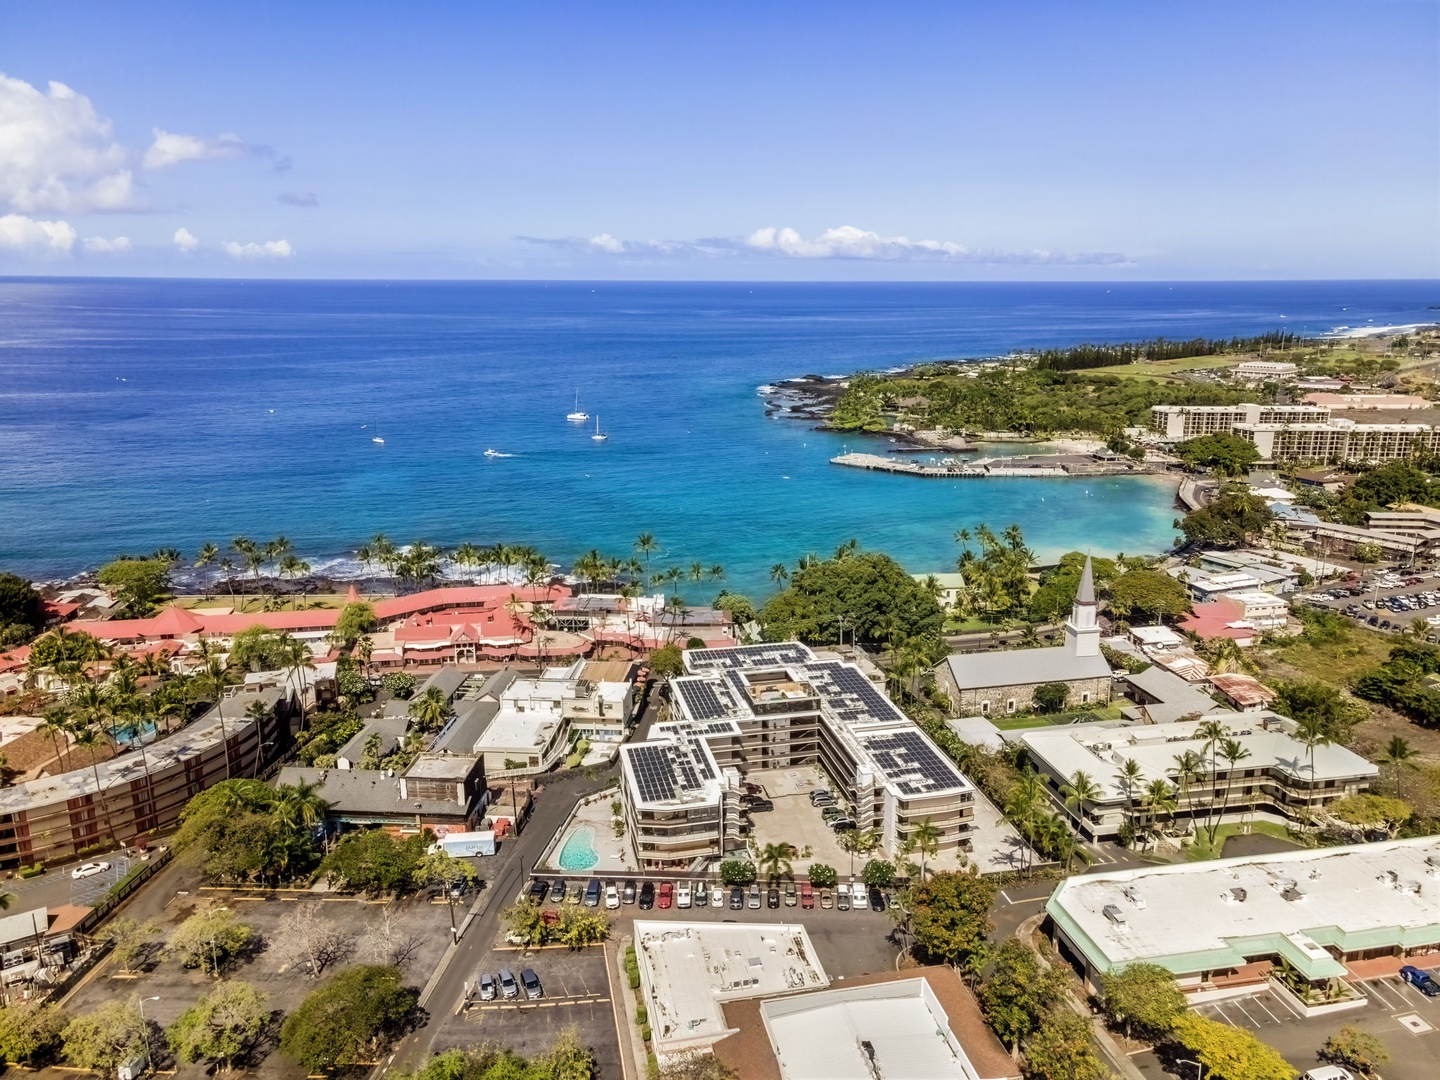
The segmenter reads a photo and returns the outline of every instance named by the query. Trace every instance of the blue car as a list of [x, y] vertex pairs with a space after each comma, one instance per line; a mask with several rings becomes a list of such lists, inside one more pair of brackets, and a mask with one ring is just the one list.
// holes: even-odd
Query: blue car
[[1401, 978], [1429, 997], [1440, 996], [1440, 984], [1428, 973], [1416, 967], [1407, 965], [1401, 968], [1399, 972]]

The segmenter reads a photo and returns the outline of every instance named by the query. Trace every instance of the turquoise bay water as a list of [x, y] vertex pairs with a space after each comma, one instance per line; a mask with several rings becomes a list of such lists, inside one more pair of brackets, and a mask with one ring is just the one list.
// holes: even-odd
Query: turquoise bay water
[[[119, 553], [285, 534], [317, 571], [355, 573], [347, 554], [377, 530], [399, 541], [532, 543], [562, 565], [590, 548], [627, 556], [638, 532], [654, 532], [663, 547], [653, 565], [723, 564], [728, 587], [764, 596], [769, 566], [856, 539], [924, 572], [951, 568], [957, 528], [1018, 522], [1042, 557], [1071, 549], [1157, 551], [1173, 540], [1171, 486], [1155, 479], [935, 481], [841, 469], [827, 460], [846, 448], [874, 449], [872, 443], [766, 417], [758, 386], [806, 373], [837, 374], [928, 359], [993, 355], [1013, 348], [1166, 336], [1172, 338], [1433, 321], [1440, 290], [1434, 283], [794, 285], [787, 284], [472, 283], [0, 280], [0, 567], [46, 577], [72, 574]], [[576, 393], [611, 438], [593, 442], [592, 427], [565, 423]], [[680, 588], [691, 602], [712, 598], [717, 584]]]

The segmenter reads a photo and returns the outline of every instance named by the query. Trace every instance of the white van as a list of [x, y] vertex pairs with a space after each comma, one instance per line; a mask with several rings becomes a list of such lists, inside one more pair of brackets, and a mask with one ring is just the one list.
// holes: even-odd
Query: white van
[[1320, 1066], [1305, 1073], [1301, 1080], [1355, 1080], [1353, 1074], [1346, 1069], [1338, 1066]]

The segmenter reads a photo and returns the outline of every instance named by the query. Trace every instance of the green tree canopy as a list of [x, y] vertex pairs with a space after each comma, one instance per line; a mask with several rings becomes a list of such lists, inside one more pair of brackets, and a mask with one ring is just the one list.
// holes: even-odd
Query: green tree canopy
[[1275, 1049], [1262, 1042], [1249, 1030], [1212, 1020], [1195, 1013], [1186, 1012], [1177, 1019], [1174, 1026], [1174, 1037], [1206, 1068], [1206, 1075], [1217, 1080], [1295, 1080], [1297, 1072]]
[[652, 651], [649, 656], [648, 665], [652, 673], [663, 678], [681, 675], [684, 671], [683, 653], [679, 646], [672, 644], [668, 644]]
[[49, 1003], [43, 1004], [33, 999], [0, 1008], [0, 1059], [33, 1066], [47, 1062], [56, 1055], [62, 1044], [62, 1035], [70, 1019], [58, 1004]]
[[1138, 1034], [1141, 1038], [1160, 1039], [1167, 1035], [1186, 1008], [1186, 1000], [1172, 973], [1159, 965], [1141, 962], [1129, 964], [1123, 968], [1104, 974], [1101, 978], [1101, 1006], [1111, 1023], [1123, 1026], [1127, 1036]]
[[870, 859], [863, 868], [861, 876], [862, 880], [867, 886], [879, 888], [887, 888], [894, 882], [895, 870], [894, 866], [890, 861], [882, 859]]
[[746, 885], [756, 880], [757, 872], [754, 862], [743, 859], [727, 859], [720, 862], [719, 871], [722, 882], [727, 886]]
[[201, 1061], [213, 1061], [226, 1068], [252, 1048], [271, 1016], [267, 995], [242, 982], [232, 981], [222, 983], [205, 992], [166, 1029], [166, 1041], [182, 1063], [189, 1064]]
[[1161, 571], [1144, 569], [1132, 569], [1119, 576], [1112, 585], [1109, 605], [1111, 613], [1127, 621], [1139, 615], [1152, 619], [1177, 618], [1190, 612], [1191, 606], [1184, 585], [1175, 578]]
[[404, 891], [414, 887], [427, 849], [434, 840], [433, 834], [426, 832], [402, 839], [378, 828], [352, 832], [343, 837], [321, 863], [321, 871], [333, 880], [350, 888], [370, 892]]
[[838, 879], [838, 874], [835, 868], [826, 864], [812, 863], [809, 868], [808, 878], [812, 885], [821, 888], [833, 887]]
[[1224, 477], [1239, 477], [1247, 474], [1251, 466], [1260, 460], [1260, 455], [1254, 444], [1239, 436], [1226, 432], [1221, 432], [1192, 439], [1181, 443], [1175, 448], [1175, 452], [1188, 467], [1194, 469], [1211, 470]]
[[1056, 1009], [1046, 1017], [1025, 1046], [1026, 1080], [1110, 1080], [1112, 1074], [1098, 1056], [1091, 1041], [1089, 1026], [1083, 1017]]
[[282, 1025], [279, 1044], [281, 1051], [314, 1073], [374, 1059], [388, 1042], [400, 1034], [417, 1000], [415, 991], [405, 986], [401, 971], [394, 966], [359, 965], [341, 970], [312, 991]]
[[147, 1052], [147, 1027], [138, 1003], [138, 995], [131, 995], [130, 999], [111, 998], [89, 1012], [76, 1017], [67, 1024], [62, 1034], [64, 1056], [69, 1063], [79, 1068], [92, 1069], [111, 1075], [120, 1064]]
[[[1084, 552], [1072, 551], [1061, 557], [1057, 565], [1042, 575], [1039, 587], [1029, 599], [1029, 616], [1035, 622], [1053, 622], [1064, 618], [1071, 612], [1081, 577], [1086, 556]], [[1094, 557], [1092, 561], [1092, 573], [1098, 596], [1107, 596], [1111, 584], [1120, 571], [1113, 559]]]
[[96, 574], [96, 581], [113, 594], [125, 607], [128, 613], [136, 617], [150, 614], [158, 600], [167, 594], [170, 588], [170, 563], [166, 560], [121, 558], [106, 564]]
[[179, 925], [170, 937], [167, 950], [187, 968], [199, 968], [211, 974], [218, 974], [232, 961], [250, 948], [256, 936], [252, 928], [237, 919], [233, 911], [217, 907], [192, 915]]
[[912, 887], [910, 891], [910, 907], [913, 913], [912, 925], [920, 953], [930, 961], [962, 966], [985, 947], [985, 937], [993, 927], [987, 913], [996, 896], [996, 886], [973, 868], [962, 871], [944, 871], [936, 873], [928, 880]]
[[1338, 688], [1316, 680], [1298, 680], [1279, 684], [1276, 691], [1277, 696], [1273, 706], [1276, 711], [1301, 723], [1315, 724], [1332, 741], [1342, 743], [1348, 741], [1355, 725], [1366, 717], [1364, 708], [1348, 698]]
[[234, 635], [228, 657], [229, 664], [233, 667], [252, 672], [281, 670], [289, 665], [288, 651], [291, 639], [288, 634], [276, 631], [261, 625], [254, 625], [240, 631]]
[[1273, 513], [1263, 499], [1243, 489], [1229, 489], [1208, 505], [1187, 514], [1182, 520], [1181, 527], [1188, 541], [1220, 547], [1237, 547], [1251, 542], [1260, 535], [1273, 519]]
[[1053, 714], [1063, 711], [1068, 700], [1069, 692], [1068, 684], [1061, 682], [1051, 682], [1038, 685], [1033, 692], [1034, 705], [1036, 710], [1044, 714]]
[[994, 952], [992, 972], [980, 991], [979, 1000], [987, 1020], [1005, 1045], [1013, 1050], [1039, 1027], [1046, 1014], [1061, 1000], [1064, 992], [1064, 980], [1056, 970], [1043, 968], [1033, 950], [1017, 938], [1007, 937]]
[[859, 641], [888, 643], [895, 634], [905, 638], [936, 638], [943, 624], [944, 616], [937, 599], [889, 556], [874, 552], [847, 553], [841, 558], [811, 562], [791, 573], [787, 587], [767, 602], [759, 614], [767, 641], [798, 640], [822, 644], [838, 642], [843, 622], [845, 633]]
[[[581, 1044], [575, 1029], [564, 1029], [550, 1050], [528, 1060], [507, 1048], [484, 1045], [475, 1048], [449, 1050], [432, 1058], [416, 1072], [397, 1074], [397, 1080], [592, 1080], [597, 1074], [597, 1064], [593, 1053]], [[684, 1080], [724, 1080], [722, 1074], [697, 1074]], [[705, 1054], [705, 1058], [714, 1062], [713, 1056]]]
[[33, 633], [43, 625], [40, 594], [34, 589], [30, 581], [12, 573], [0, 573], [0, 627], [11, 626], [23, 627]]
[[378, 624], [374, 607], [368, 602], [360, 601], [347, 604], [342, 610], [330, 635], [333, 640], [352, 646], [361, 636], [374, 630]]

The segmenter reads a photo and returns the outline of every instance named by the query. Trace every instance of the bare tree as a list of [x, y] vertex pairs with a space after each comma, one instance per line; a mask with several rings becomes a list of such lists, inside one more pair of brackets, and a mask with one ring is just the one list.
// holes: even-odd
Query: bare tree
[[405, 968], [415, 958], [423, 944], [423, 939], [397, 923], [390, 906], [380, 907], [378, 920], [368, 928], [367, 936], [370, 958], [377, 963]]
[[336, 926], [321, 913], [322, 904], [318, 903], [298, 904], [281, 920], [279, 927], [282, 939], [303, 957], [311, 977], [318, 979], [326, 969], [341, 965], [353, 957], [356, 951], [356, 935], [350, 931]]

